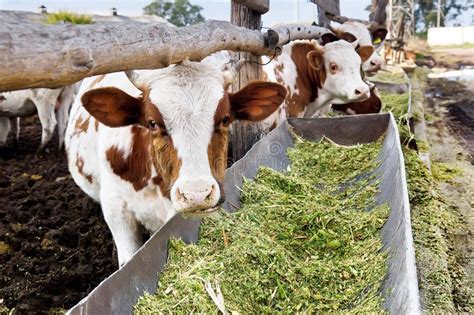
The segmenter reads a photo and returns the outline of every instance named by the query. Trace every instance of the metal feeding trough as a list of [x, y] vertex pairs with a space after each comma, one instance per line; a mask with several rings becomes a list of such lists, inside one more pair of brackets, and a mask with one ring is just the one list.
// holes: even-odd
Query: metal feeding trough
[[[383, 136], [383, 145], [379, 154], [380, 166], [374, 171], [381, 182], [377, 203], [389, 203], [391, 210], [388, 220], [382, 229], [383, 249], [388, 252], [388, 271], [381, 292], [385, 299], [385, 309], [394, 314], [420, 314], [420, 304], [410, 217], [410, 212], [404, 164], [397, 126], [392, 114], [375, 114], [332, 118], [300, 119], [290, 119], [256, 143], [246, 155], [227, 170], [224, 187], [227, 199], [223, 206], [226, 210], [235, 211], [240, 207], [240, 188], [243, 182], [243, 177], [254, 178], [260, 166], [267, 166], [279, 171], [286, 170], [289, 162], [285, 151], [294, 144], [289, 129], [309, 140], [319, 141], [324, 135], [340, 145], [350, 145], [373, 142]], [[197, 242], [200, 219], [185, 219], [180, 215], [176, 215], [151, 237], [125, 266], [114, 273], [95, 288], [92, 292], [69, 311], [70, 314], [129, 314], [140, 296], [147, 292], [153, 293], [157, 286], [157, 276], [164, 268], [167, 258], [167, 243], [171, 237], [180, 238], [187, 242]]]

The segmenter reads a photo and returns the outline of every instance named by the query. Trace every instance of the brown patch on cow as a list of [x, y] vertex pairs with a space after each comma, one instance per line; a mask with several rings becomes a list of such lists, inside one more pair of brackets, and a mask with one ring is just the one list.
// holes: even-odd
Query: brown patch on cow
[[296, 67], [297, 73], [295, 90], [298, 89], [298, 93], [293, 94], [289, 93], [286, 99], [286, 103], [288, 108], [287, 112], [289, 117], [299, 117], [304, 112], [307, 105], [318, 97], [318, 93], [317, 89], [322, 87], [326, 79], [326, 73], [324, 65], [318, 70], [312, 68], [309, 63], [307, 57], [309, 53], [318, 49], [313, 43], [295, 43], [292, 48], [291, 57]]
[[208, 156], [210, 168], [213, 176], [220, 184], [224, 179], [224, 173], [227, 166], [228, 136], [228, 127], [230, 122], [229, 119], [231, 116], [231, 109], [228, 92], [225, 92], [223, 97], [220, 101], [214, 115], [214, 130], [208, 148]]
[[124, 153], [115, 146], [110, 147], [106, 152], [106, 157], [114, 173], [124, 180], [130, 182], [137, 192], [147, 186], [147, 182], [151, 177], [151, 168], [152, 168], [150, 152], [151, 142], [149, 131], [146, 129], [135, 126], [133, 126], [131, 130], [132, 134], [132, 140], [130, 153], [125, 159]]
[[75, 126], [74, 134], [77, 135], [81, 134], [82, 133], [86, 133], [88, 129], [89, 126], [90, 116], [87, 116], [86, 120], [85, 118], [84, 120], [82, 116], [79, 116], [76, 121]]
[[149, 91], [145, 89], [143, 99], [144, 101], [142, 111], [143, 115], [141, 124], [146, 126], [150, 120], [154, 120], [158, 126], [157, 130], [150, 131], [152, 147], [154, 154], [151, 155], [153, 164], [158, 175], [153, 177], [152, 181], [154, 184], [159, 186], [163, 195], [170, 198], [170, 193], [171, 187], [178, 177], [182, 162], [178, 157], [176, 149], [171, 138], [168, 134], [166, 128], [163, 118], [159, 110], [151, 101], [149, 97]]
[[177, 152], [173, 144], [171, 137], [167, 136], [163, 136], [157, 133], [158, 134], [153, 134], [152, 147], [155, 153], [152, 160], [158, 176], [154, 177], [152, 181], [154, 184], [159, 186], [163, 195], [170, 198], [170, 191], [173, 184], [178, 177], [182, 162], [178, 157]]
[[368, 60], [373, 53], [374, 52], [374, 48], [371, 46], [362, 46], [356, 49], [357, 52], [361, 58], [361, 61], [364, 62]]
[[85, 173], [83, 167], [84, 169], [84, 161], [77, 153], [76, 162], [77, 163], [75, 163], [79, 173], [86, 178], [87, 181], [92, 184], [93, 180], [93, 179], [92, 175], [88, 174]]

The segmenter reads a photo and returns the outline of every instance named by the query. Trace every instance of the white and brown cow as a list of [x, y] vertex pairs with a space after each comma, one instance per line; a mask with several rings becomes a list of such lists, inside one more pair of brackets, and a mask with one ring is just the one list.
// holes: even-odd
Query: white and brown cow
[[274, 126], [288, 117], [317, 117], [327, 112], [332, 104], [343, 104], [351, 102], [366, 100], [370, 96], [369, 87], [362, 79], [360, 70], [362, 62], [366, 61], [373, 53], [373, 47], [369, 46], [361, 47], [356, 51], [351, 43], [344, 40], [338, 40], [321, 46], [315, 41], [295, 41], [283, 47], [281, 55], [277, 56], [274, 60], [264, 67], [264, 71], [268, 80], [280, 83], [286, 87], [289, 93], [283, 105], [278, 112], [264, 122], [266, 127]]
[[[370, 46], [374, 48], [372, 55], [362, 64], [362, 69], [366, 75], [375, 75], [379, 69], [380, 70], [384, 63], [382, 57], [378, 54], [377, 50], [381, 45], [385, 39], [387, 32], [385, 28], [373, 23], [369, 25], [365, 25], [359, 22], [351, 22], [346, 22], [337, 27], [331, 27], [331, 31], [340, 39], [347, 39], [347, 34], [354, 36], [354, 39], [348, 41], [355, 41], [357, 49], [364, 46]], [[324, 44], [325, 35], [321, 37], [323, 44]], [[329, 40], [333, 42], [333, 39]]]
[[[373, 23], [368, 26], [358, 22], [346, 22], [338, 27], [331, 27], [332, 33], [327, 33], [322, 35], [320, 41], [322, 45], [336, 40], [343, 39], [354, 44], [357, 50], [364, 46], [370, 46], [374, 47], [374, 52], [362, 65], [363, 76], [365, 81], [367, 75], [374, 75], [380, 70], [383, 64], [383, 60], [376, 50], [381, 46], [387, 34], [387, 30], [379, 25]], [[371, 86], [371, 95], [369, 99], [361, 102], [354, 102], [346, 104], [333, 104], [332, 108], [337, 111], [349, 114], [361, 114], [376, 113], [380, 112], [382, 105], [375, 86]]]
[[40, 88], [38, 89], [29, 89], [0, 93], [0, 146], [5, 144], [10, 131], [14, 133], [16, 142], [18, 142], [20, 131], [20, 117], [24, 117], [31, 116], [37, 113], [42, 126], [42, 135], [40, 148], [44, 148], [51, 138], [53, 134], [55, 127], [58, 126], [59, 144], [60, 149], [64, 143], [64, 135], [68, 120], [68, 113], [76, 92], [77, 84], [72, 84], [61, 88], [55, 89]]
[[228, 93], [226, 79], [229, 75], [213, 64], [185, 61], [179, 64], [158, 70], [136, 71], [128, 76], [124, 73], [115, 73], [84, 80], [81, 90], [73, 105], [66, 134], [66, 145], [70, 172], [76, 182], [90, 197], [100, 202], [106, 222], [111, 230], [117, 249], [120, 266], [128, 261], [141, 244], [139, 229], [140, 224], [150, 231], [156, 231], [176, 212], [197, 213], [212, 212], [224, 198], [220, 184], [223, 179], [227, 159], [227, 134], [229, 125], [236, 120], [259, 121], [265, 119], [275, 111], [285, 98], [287, 90], [279, 84], [268, 82], [254, 82], [235, 93]]

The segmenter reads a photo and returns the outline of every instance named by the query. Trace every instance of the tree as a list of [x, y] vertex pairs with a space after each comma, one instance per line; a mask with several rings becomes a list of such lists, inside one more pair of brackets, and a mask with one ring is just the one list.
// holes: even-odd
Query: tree
[[197, 5], [193, 5], [187, 0], [176, 0], [172, 2], [164, 0], [155, 0], [145, 7], [143, 9], [144, 14], [152, 15], [156, 15], [160, 16], [164, 18], [169, 22], [179, 27], [186, 26], [202, 22], [205, 20], [201, 13], [202, 7]]
[[474, 8], [473, 0], [439, 0], [435, 1], [431, 0], [419, 0], [416, 5], [415, 14], [416, 21], [419, 21], [418, 26], [422, 26], [421, 30], [428, 31], [426, 30], [430, 27], [436, 26], [437, 19], [437, 15], [438, 1], [441, 1], [441, 5], [442, 17], [440, 22], [443, 27], [446, 21], [454, 19], [460, 15], [461, 15], [463, 11]]

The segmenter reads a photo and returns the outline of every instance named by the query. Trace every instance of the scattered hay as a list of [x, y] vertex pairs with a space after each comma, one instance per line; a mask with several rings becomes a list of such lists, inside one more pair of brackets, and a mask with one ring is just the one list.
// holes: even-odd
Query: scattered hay
[[235, 213], [222, 213], [205, 219], [201, 227], [199, 245], [186, 245], [178, 240], [171, 241], [168, 265], [161, 276], [157, 292], [153, 295], [147, 294], [140, 299], [135, 307], [135, 313], [217, 313], [219, 308], [228, 312], [251, 313], [307, 313], [345, 311], [360, 313], [381, 313], [382, 298], [379, 291], [386, 272], [386, 255], [380, 252], [382, 246], [380, 231], [389, 213], [388, 205], [376, 206], [374, 202], [378, 187], [373, 171], [377, 165], [377, 157], [381, 143], [375, 143], [348, 148], [335, 145], [326, 141], [319, 143], [297, 140], [296, 148], [288, 150], [292, 168], [288, 173], [282, 174], [267, 168], [261, 168], [254, 181], [245, 182], [242, 195], [243, 208]]

